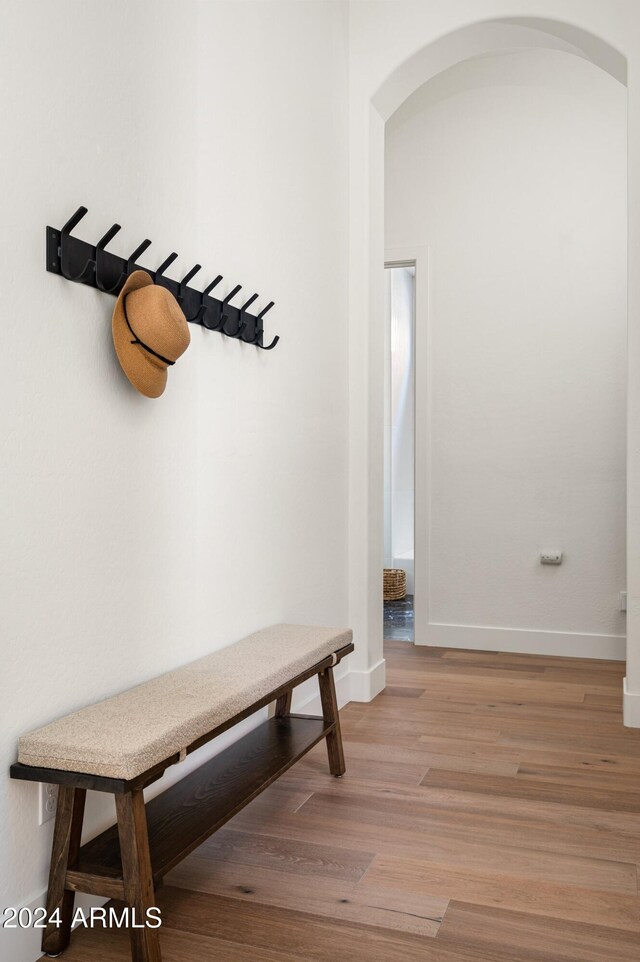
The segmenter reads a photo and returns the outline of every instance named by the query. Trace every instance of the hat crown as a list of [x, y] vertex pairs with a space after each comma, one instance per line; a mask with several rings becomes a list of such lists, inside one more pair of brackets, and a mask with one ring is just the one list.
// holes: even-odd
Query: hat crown
[[[125, 306], [128, 320], [135, 335], [141, 342], [155, 352], [171, 361], [177, 360], [189, 346], [190, 336], [187, 321], [174, 296], [164, 287], [152, 283], [131, 291], [127, 294]], [[157, 364], [163, 364], [158, 359]]]

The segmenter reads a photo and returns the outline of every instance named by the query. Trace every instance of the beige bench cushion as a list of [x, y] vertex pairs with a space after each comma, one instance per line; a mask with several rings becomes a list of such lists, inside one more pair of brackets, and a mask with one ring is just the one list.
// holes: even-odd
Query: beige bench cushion
[[124, 779], [131, 779], [177, 753], [331, 654], [351, 643], [351, 630], [283, 624], [270, 627], [205, 657], [111, 698], [87, 707], [23, 736], [19, 743], [19, 760], [22, 764]]

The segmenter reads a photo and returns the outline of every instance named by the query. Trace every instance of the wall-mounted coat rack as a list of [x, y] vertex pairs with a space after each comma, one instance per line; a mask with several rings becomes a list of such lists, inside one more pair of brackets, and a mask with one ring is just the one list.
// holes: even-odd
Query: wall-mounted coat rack
[[114, 224], [94, 246], [70, 234], [88, 211], [82, 205], [61, 229], [46, 227], [47, 270], [62, 276], [69, 280], [88, 285], [117, 296], [130, 273], [137, 269], [145, 270], [159, 284], [165, 287], [176, 297], [188, 321], [256, 346], [263, 350], [272, 350], [280, 340], [278, 335], [268, 344], [264, 343], [263, 319], [275, 302], [270, 302], [257, 314], [249, 314], [248, 309], [259, 297], [255, 293], [239, 307], [230, 303], [242, 288], [238, 284], [221, 300], [211, 296], [211, 292], [224, 278], [219, 274], [201, 291], [188, 286], [188, 282], [202, 269], [198, 263], [179, 281], [167, 278], [165, 272], [178, 255], [172, 252], [155, 271], [137, 264], [138, 259], [152, 243], [145, 239], [126, 260], [107, 250], [107, 246], [121, 229], [120, 224]]

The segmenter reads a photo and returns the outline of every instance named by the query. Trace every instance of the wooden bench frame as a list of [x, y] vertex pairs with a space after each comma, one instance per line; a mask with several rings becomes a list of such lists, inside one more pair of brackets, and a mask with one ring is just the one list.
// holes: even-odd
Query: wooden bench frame
[[[57, 912], [61, 924], [48, 924], [43, 934], [42, 951], [53, 958], [69, 946], [76, 891], [122, 901], [135, 911], [136, 922], [145, 921], [147, 911], [155, 906], [155, 892], [164, 875], [265, 789], [321, 740], [326, 739], [330, 773], [341, 778], [345, 767], [333, 671], [334, 665], [355, 649], [351, 643], [294, 678], [187, 747], [188, 755], [253, 713], [275, 701], [274, 715], [221, 753], [145, 804], [143, 789], [161, 778], [167, 768], [185, 758], [178, 753], [133, 779], [127, 780], [14, 764], [10, 771], [13, 778], [59, 785], [47, 900], [47, 919]], [[114, 794], [118, 823], [81, 846], [86, 789]], [[133, 962], [161, 962], [159, 928], [129, 928]], [[291, 714], [292, 689], [318, 675], [323, 717]]]

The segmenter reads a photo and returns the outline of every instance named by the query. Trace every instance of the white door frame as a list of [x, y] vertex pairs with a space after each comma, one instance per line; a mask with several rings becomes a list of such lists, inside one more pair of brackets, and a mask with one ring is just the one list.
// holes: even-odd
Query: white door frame
[[426, 645], [429, 620], [429, 545], [431, 487], [430, 478], [430, 423], [431, 403], [429, 299], [429, 249], [423, 245], [385, 249], [384, 267], [415, 266], [414, 347], [414, 583], [414, 644]]

